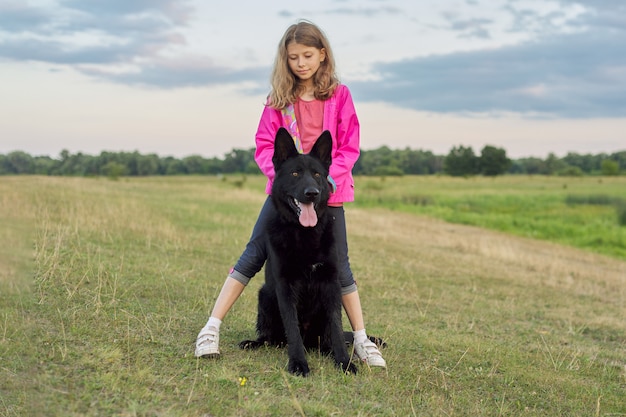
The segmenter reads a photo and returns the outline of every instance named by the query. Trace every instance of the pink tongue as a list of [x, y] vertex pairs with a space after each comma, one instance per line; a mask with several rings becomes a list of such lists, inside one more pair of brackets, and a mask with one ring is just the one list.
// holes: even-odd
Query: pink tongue
[[314, 203], [303, 203], [299, 202], [300, 213], [299, 220], [302, 226], [307, 227], [314, 227], [317, 223], [317, 216], [314, 207]]

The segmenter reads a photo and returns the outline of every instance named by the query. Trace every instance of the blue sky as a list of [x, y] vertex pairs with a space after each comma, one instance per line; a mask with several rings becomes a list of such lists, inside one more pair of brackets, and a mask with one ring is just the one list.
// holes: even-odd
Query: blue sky
[[222, 156], [233, 148], [252, 148], [278, 40], [289, 24], [305, 18], [319, 25], [330, 38], [342, 81], [351, 88], [362, 125], [362, 149], [388, 147], [422, 149], [444, 154], [457, 145], [471, 146], [478, 152], [485, 144], [503, 147], [511, 157], [564, 155], [568, 152], [595, 153], [626, 150], [626, 3], [621, 0], [449, 0], [429, 1], [397, 0], [323, 0], [315, 2], [261, 2], [250, 0], [223, 2], [193, 0], [0, 0], [0, 154], [20, 149], [35, 155], [57, 156], [61, 150], [97, 154], [103, 151], [134, 151], [179, 156], [191, 155]]

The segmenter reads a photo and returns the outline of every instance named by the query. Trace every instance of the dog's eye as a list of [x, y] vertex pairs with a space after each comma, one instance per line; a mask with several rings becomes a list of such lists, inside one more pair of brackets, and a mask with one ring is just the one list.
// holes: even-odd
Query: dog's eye
[[322, 175], [318, 172], [315, 172], [314, 175], [315, 178], [320, 178], [321, 176]]
[[292, 176], [297, 177], [299, 176], [299, 173], [295, 171], [293, 173], [292, 171]]

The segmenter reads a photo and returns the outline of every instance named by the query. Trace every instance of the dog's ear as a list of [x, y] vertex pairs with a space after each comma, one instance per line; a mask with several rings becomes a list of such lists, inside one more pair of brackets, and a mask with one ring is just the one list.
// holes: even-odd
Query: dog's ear
[[327, 169], [329, 169], [332, 161], [332, 138], [330, 132], [326, 129], [320, 136], [317, 140], [312, 149], [310, 155], [314, 156], [320, 159]]
[[275, 139], [274, 146], [274, 154], [272, 160], [274, 167], [275, 171], [278, 171], [283, 162], [292, 157], [299, 155], [298, 150], [296, 149], [294, 141], [291, 135], [285, 128], [281, 127], [277, 132]]

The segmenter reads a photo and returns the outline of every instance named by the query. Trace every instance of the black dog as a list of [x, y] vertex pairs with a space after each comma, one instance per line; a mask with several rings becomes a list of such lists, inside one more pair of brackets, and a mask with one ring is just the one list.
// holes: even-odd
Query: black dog
[[332, 141], [329, 131], [325, 131], [318, 139], [308, 155], [299, 154], [288, 131], [282, 128], [276, 134], [273, 161], [276, 174], [273, 185], [271, 198], [275, 208], [275, 213], [268, 223], [266, 233], [268, 257], [265, 269], [265, 282], [259, 292], [257, 326], [258, 339], [242, 341], [239, 346], [243, 349], [252, 349], [268, 344], [281, 346], [287, 343], [289, 359], [288, 370], [293, 374], [307, 376], [310, 371], [305, 355], [305, 348], [318, 348], [325, 353], [332, 353], [336, 365], [345, 372], [356, 373], [356, 367], [350, 361], [342, 328], [341, 303], [341, 290], [337, 272], [337, 256], [332, 229], [332, 217], [326, 208], [330, 190], [327, 179], [331, 163]]

